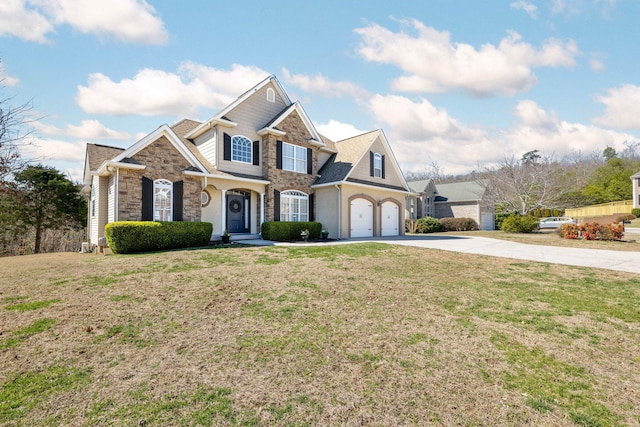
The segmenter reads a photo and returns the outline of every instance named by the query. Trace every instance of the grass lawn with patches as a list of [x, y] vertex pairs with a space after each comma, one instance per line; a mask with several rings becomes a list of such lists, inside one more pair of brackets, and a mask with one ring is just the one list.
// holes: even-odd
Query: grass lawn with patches
[[110, 425], [202, 425], [504, 425], [605, 426], [640, 424], [640, 275], [372, 243], [359, 244], [311, 247], [225, 247], [131, 255], [49, 254], [0, 259], [0, 425]]

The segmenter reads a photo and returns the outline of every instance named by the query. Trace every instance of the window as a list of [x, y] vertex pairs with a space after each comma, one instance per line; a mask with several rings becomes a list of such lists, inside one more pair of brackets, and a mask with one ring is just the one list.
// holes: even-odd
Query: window
[[299, 222], [305, 222], [309, 220], [309, 197], [307, 194], [297, 191], [286, 191], [280, 193], [280, 221]]
[[205, 190], [204, 189], [201, 193], [201, 205], [202, 207], [206, 207], [209, 203], [210, 199], [210, 197], [209, 193]]
[[382, 157], [380, 153], [374, 153], [373, 160], [374, 158], [374, 177], [381, 178], [382, 176]]
[[231, 143], [232, 153], [231, 160], [239, 162], [247, 163], [251, 164], [253, 160], [252, 155], [252, 141], [245, 137], [240, 135], [232, 136]]
[[154, 221], [172, 221], [172, 210], [173, 204], [172, 195], [173, 185], [170, 181], [162, 179], [153, 181], [154, 197], [154, 213], [153, 217]]
[[273, 88], [267, 88], [266, 94], [266, 98], [268, 102], [275, 103], [275, 90], [274, 92]]
[[282, 142], [282, 159], [283, 169], [302, 173], [307, 173], [307, 152], [306, 148]]

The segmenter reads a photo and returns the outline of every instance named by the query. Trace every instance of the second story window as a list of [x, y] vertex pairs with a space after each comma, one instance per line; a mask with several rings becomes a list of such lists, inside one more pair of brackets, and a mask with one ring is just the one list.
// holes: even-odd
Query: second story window
[[380, 153], [374, 153], [373, 160], [374, 158], [374, 177], [381, 178], [382, 176], [382, 157]]
[[231, 159], [234, 161], [251, 164], [253, 159], [252, 152], [252, 141], [245, 137], [240, 135], [232, 136], [231, 143]]
[[302, 173], [307, 173], [307, 149], [303, 147], [298, 146], [286, 143], [282, 143], [282, 161], [283, 169]]

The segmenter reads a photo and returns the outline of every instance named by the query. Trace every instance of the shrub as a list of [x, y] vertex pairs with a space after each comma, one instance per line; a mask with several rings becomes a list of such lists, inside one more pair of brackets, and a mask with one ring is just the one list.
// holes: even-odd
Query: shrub
[[302, 231], [309, 230], [309, 238], [319, 238], [322, 228], [322, 224], [318, 222], [296, 222], [272, 221], [270, 222], [263, 222], [261, 230], [263, 239], [277, 241], [281, 241], [300, 240]]
[[105, 226], [105, 233], [108, 245], [113, 252], [124, 254], [191, 247], [204, 246], [209, 243], [213, 229], [212, 224], [207, 222], [163, 222], [141, 221], [123, 221], [110, 223]]
[[630, 221], [636, 218], [636, 216], [632, 214], [625, 214], [627, 215], [623, 215], [617, 218], [617, 222], [619, 222], [621, 223], [625, 221]]
[[635, 216], [637, 218], [639, 218], [640, 216], [640, 208], [633, 208], [631, 212], [631, 214]]
[[514, 214], [503, 220], [501, 230], [508, 233], [530, 233], [539, 228], [539, 220], [532, 216], [521, 216]]
[[478, 229], [478, 224], [474, 219], [470, 218], [454, 218], [450, 217], [440, 219], [441, 224], [444, 231], [473, 231]]
[[415, 233], [417, 228], [417, 220], [407, 219], [405, 221], [405, 231], [411, 233]]
[[621, 240], [624, 234], [624, 225], [619, 223], [607, 224], [601, 225], [593, 221], [592, 223], [579, 224], [564, 224], [560, 230], [561, 237], [568, 239], [576, 239], [581, 238], [587, 240], [611, 240], [616, 241]]
[[439, 220], [435, 218], [429, 217], [423, 217], [418, 220], [416, 226], [416, 232], [421, 233], [430, 233], [437, 232], [442, 230], [442, 226]]

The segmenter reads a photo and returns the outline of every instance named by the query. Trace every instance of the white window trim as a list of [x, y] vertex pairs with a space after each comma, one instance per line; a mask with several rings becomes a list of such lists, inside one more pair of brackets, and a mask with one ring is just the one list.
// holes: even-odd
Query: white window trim
[[[153, 200], [154, 204], [153, 209], [153, 217], [154, 221], [172, 221], [173, 215], [173, 186], [172, 182], [164, 179], [159, 179], [153, 181]], [[168, 208], [159, 208], [157, 205], [157, 197], [158, 190], [169, 190], [169, 199]], [[169, 213], [168, 217], [161, 217], [158, 212], [168, 212]]]
[[[291, 190], [287, 191], [280, 192], [280, 221], [285, 222], [305, 222], [309, 221], [309, 197], [306, 193], [295, 190]], [[303, 205], [300, 201], [305, 201], [304, 205], [306, 206], [306, 213], [301, 209]], [[294, 212], [296, 206], [299, 208]], [[294, 202], [298, 200], [298, 204]]]
[[[247, 164], [253, 164], [253, 143], [250, 139], [243, 135], [234, 135], [231, 139], [231, 161]], [[239, 152], [236, 148], [236, 144], [240, 143], [236, 140], [241, 140], [247, 144], [249, 156], [248, 160], [239, 159], [240, 156], [238, 156]]]
[[[282, 162], [283, 170], [307, 174], [307, 149], [296, 145], [283, 142], [282, 147]], [[293, 148], [293, 157], [285, 156], [286, 148], [288, 146]], [[287, 168], [286, 159], [290, 159], [293, 164], [293, 169], [288, 167]], [[300, 162], [304, 162], [303, 167], [302, 165], [301, 170], [297, 170], [296, 167]]]
[[378, 178], [382, 178], [382, 155], [379, 153], [374, 153], [373, 159], [374, 163], [374, 177]]

